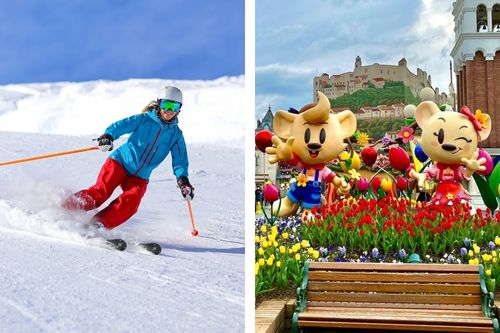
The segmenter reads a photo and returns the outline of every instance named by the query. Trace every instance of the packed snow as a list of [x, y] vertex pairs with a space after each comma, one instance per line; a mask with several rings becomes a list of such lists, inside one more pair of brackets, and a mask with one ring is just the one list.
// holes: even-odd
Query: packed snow
[[[190, 179], [196, 191], [192, 205], [199, 237], [192, 237], [188, 208], [176, 185], [169, 158], [154, 171], [138, 213], [123, 225], [109, 232], [87, 230], [85, 224], [95, 212], [71, 213], [60, 208], [60, 202], [73, 192], [91, 186], [108, 154], [97, 150], [0, 167], [0, 332], [242, 332], [244, 325], [244, 157], [243, 139], [244, 77], [227, 77], [212, 81], [129, 80], [120, 82], [100, 81], [77, 83], [43, 83], [0, 86], [0, 163], [23, 158], [94, 146], [93, 138], [102, 133], [110, 123], [139, 112], [150, 100], [155, 99], [160, 86], [173, 83], [184, 91], [184, 105], [178, 121], [187, 142], [190, 161]], [[122, 237], [130, 245], [124, 253], [106, 248], [100, 237]], [[152, 241], [160, 243], [163, 251], [158, 257], [142, 251], [134, 244], [143, 241]], [[127, 140], [121, 137], [114, 145], [118, 146]], [[122, 192], [117, 189], [112, 198]]]

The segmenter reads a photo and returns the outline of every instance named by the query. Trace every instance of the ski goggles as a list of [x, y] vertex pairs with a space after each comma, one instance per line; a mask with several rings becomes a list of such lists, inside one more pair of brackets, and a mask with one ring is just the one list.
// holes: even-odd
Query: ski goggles
[[166, 110], [170, 110], [173, 112], [179, 112], [181, 107], [181, 103], [165, 99], [161, 99], [159, 102], [159, 105], [161, 109]]

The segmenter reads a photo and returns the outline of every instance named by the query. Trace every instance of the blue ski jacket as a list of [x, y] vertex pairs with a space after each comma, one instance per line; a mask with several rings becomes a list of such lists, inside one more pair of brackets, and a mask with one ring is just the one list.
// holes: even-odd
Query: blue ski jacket
[[182, 132], [178, 126], [178, 121], [176, 117], [168, 124], [163, 122], [157, 115], [154, 109], [144, 113], [135, 115], [118, 121], [112, 124], [105, 130], [105, 134], [109, 135], [115, 140], [124, 134], [131, 133], [127, 142], [114, 151], [109, 157], [119, 162], [124, 168], [129, 176], [136, 176], [148, 180], [152, 172], [166, 157], [170, 152], [172, 157], [172, 166], [174, 175], [178, 178], [182, 176], [188, 177], [188, 158], [184, 138]]

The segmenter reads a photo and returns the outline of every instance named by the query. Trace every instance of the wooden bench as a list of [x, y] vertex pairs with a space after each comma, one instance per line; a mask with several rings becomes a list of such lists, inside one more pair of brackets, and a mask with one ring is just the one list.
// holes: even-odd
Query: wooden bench
[[292, 320], [292, 331], [296, 333], [315, 328], [311, 331], [331, 331], [337, 329], [370, 329], [406, 331], [465, 332], [500, 332], [498, 319], [493, 307], [494, 302], [493, 294], [487, 292], [483, 265], [408, 264], [364, 263], [305, 263], [302, 286], [297, 289], [297, 307]]

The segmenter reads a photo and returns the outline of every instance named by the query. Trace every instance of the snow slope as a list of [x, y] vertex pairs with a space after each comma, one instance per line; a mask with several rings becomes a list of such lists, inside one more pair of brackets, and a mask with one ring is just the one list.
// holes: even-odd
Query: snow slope
[[[0, 167], [0, 332], [243, 332], [244, 319], [244, 159], [242, 117], [237, 112], [243, 110], [243, 77], [204, 82], [176, 82], [185, 92], [185, 109], [180, 116], [180, 125], [186, 137], [190, 159], [190, 178], [196, 190], [193, 206], [199, 236], [192, 238], [187, 206], [175, 185], [169, 158], [154, 172], [139, 211], [132, 219], [104, 236], [109, 237], [124, 237], [131, 246], [124, 252], [103, 248], [97, 239], [85, 239], [83, 225], [93, 213], [68, 213], [59, 208], [60, 201], [71, 192], [87, 187], [93, 183], [107, 154], [95, 151]], [[170, 81], [150, 80], [131, 80], [119, 82], [55, 83], [0, 86], [0, 162], [94, 145], [91, 139], [113, 121], [134, 113], [156, 95], [157, 88]], [[156, 241], [162, 245], [163, 252], [159, 257], [144, 253], [133, 246], [133, 241]]]

